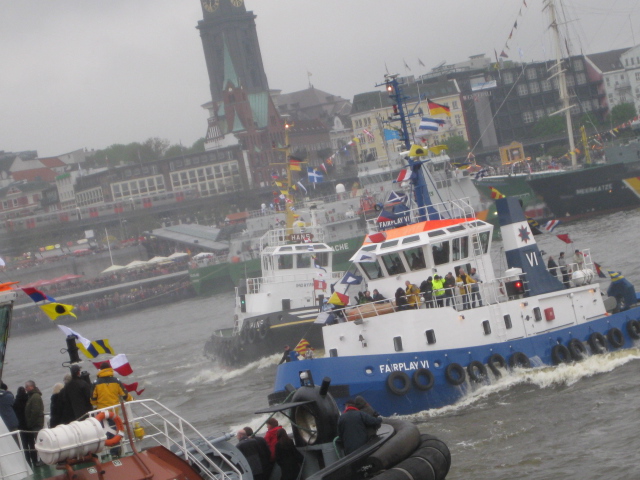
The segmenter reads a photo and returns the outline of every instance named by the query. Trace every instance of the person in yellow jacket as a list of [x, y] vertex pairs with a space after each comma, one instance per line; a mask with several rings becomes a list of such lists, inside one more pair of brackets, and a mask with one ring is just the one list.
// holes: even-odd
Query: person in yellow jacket
[[436, 300], [436, 307], [444, 307], [444, 296], [445, 292], [444, 285], [444, 280], [440, 275], [435, 275], [432, 280], [433, 292], [434, 299]]
[[91, 400], [91, 404], [97, 409], [118, 405], [120, 404], [120, 397], [124, 397], [125, 401], [131, 401], [132, 397], [126, 390], [118, 379], [114, 377], [114, 372], [108, 362], [102, 362], [101, 368], [93, 385]]
[[408, 303], [410, 307], [415, 309], [419, 308], [420, 295], [420, 291], [418, 287], [407, 280], [405, 283], [406, 287], [405, 293]]
[[463, 310], [466, 310], [470, 308], [470, 304], [469, 302], [472, 289], [471, 285], [477, 283], [471, 276], [467, 275], [464, 269], [460, 268], [456, 280], [461, 296], [462, 296]]

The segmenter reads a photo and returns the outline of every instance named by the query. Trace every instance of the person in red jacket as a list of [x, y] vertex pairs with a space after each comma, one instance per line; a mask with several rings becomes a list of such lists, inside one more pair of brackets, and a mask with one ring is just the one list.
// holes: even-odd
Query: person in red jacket
[[266, 441], [270, 451], [271, 457], [271, 461], [275, 461], [275, 451], [277, 440], [277, 436], [278, 430], [282, 429], [278, 422], [276, 418], [270, 417], [266, 423], [268, 427], [267, 431], [264, 436], [265, 441]]

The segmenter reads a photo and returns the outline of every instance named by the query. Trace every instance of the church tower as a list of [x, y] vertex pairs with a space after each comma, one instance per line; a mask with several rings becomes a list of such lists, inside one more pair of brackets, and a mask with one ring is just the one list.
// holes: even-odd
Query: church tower
[[203, 13], [203, 20], [199, 21], [197, 27], [200, 31], [210, 83], [211, 98], [214, 103], [219, 104], [223, 101], [223, 92], [226, 87], [225, 83], [225, 60], [228, 73], [228, 62], [231, 61], [239, 83], [247, 93], [269, 92], [269, 88], [263, 65], [257, 33], [255, 21], [256, 16], [251, 11], [247, 11], [243, 0], [200, 0]]

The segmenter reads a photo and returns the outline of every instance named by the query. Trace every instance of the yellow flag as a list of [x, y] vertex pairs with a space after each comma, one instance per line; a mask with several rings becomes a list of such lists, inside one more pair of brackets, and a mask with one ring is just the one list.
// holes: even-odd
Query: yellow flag
[[75, 318], [77, 318], [75, 314], [71, 313], [74, 307], [70, 305], [61, 304], [61, 303], [52, 302], [44, 305], [38, 305], [48, 317], [52, 320], [56, 320], [59, 316], [66, 315], [71, 315]]

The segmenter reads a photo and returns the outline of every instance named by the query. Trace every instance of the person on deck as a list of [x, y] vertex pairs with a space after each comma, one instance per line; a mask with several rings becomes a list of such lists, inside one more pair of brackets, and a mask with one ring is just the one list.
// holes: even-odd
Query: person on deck
[[0, 416], [9, 431], [13, 431], [18, 430], [19, 425], [19, 421], [13, 407], [15, 399], [13, 394], [8, 389], [7, 385], [3, 383], [0, 383]]
[[346, 408], [338, 420], [338, 434], [343, 443], [345, 455], [348, 455], [364, 445], [365, 445], [369, 438], [367, 427], [379, 427], [382, 422], [382, 417], [374, 417], [358, 409], [355, 405], [355, 401], [350, 399], [345, 404]]
[[576, 249], [574, 253], [573, 260], [573, 262], [576, 266], [576, 270], [580, 270], [584, 268], [584, 256], [582, 252], [579, 251], [581, 250]]
[[63, 406], [62, 391], [64, 387], [64, 383], [56, 383], [52, 390], [52, 394], [50, 400], [50, 410], [49, 427], [53, 428], [63, 423]]
[[268, 480], [267, 473], [265, 466], [269, 461], [269, 452], [264, 450], [254, 438], [249, 438], [245, 430], [242, 429], [237, 432], [236, 436], [238, 440], [237, 447], [246, 459], [251, 469], [251, 471], [255, 480]]
[[379, 302], [387, 300], [382, 296], [377, 289], [374, 289], [372, 298], [374, 302]]
[[71, 379], [62, 391], [63, 401], [64, 423], [80, 419], [87, 413], [93, 409], [90, 399], [91, 397], [91, 385], [81, 377], [81, 367], [78, 365], [72, 365], [70, 369], [71, 375]]
[[279, 424], [278, 420], [272, 417], [266, 421], [267, 431], [264, 436], [264, 438], [269, 448], [271, 460], [275, 460], [275, 449], [277, 441], [277, 437], [278, 431], [282, 430], [282, 428]]
[[278, 364], [279, 365], [283, 363], [292, 361], [291, 352], [289, 345], [285, 345], [282, 357]]
[[426, 280], [421, 283], [419, 288], [424, 297], [425, 303], [426, 308], [434, 308], [433, 295], [433, 280], [430, 275]]
[[26, 427], [27, 431], [25, 436], [28, 443], [24, 447], [28, 462], [33, 466], [38, 465], [38, 455], [35, 449], [35, 443], [38, 433], [44, 426], [44, 406], [41, 393], [34, 381], [30, 380], [25, 383], [25, 388], [28, 398], [25, 408]]
[[471, 285], [475, 282], [471, 277], [467, 275], [464, 269], [460, 268], [458, 272], [458, 276], [456, 279], [457, 284], [459, 287], [460, 294], [462, 298], [463, 310], [466, 310], [470, 308], [470, 303]]
[[405, 291], [400, 287], [396, 290], [395, 295], [395, 301], [396, 311], [406, 310], [409, 308], [406, 297], [405, 296]]
[[452, 272], [448, 272], [445, 276], [444, 281], [444, 287], [445, 289], [444, 298], [446, 306], [453, 306], [455, 309], [455, 295], [456, 279], [453, 275]]
[[471, 284], [471, 292], [470, 297], [471, 307], [474, 308], [476, 307], [476, 298], [478, 303], [478, 306], [482, 307], [482, 299], [480, 293], [480, 289], [479, 284], [482, 282], [478, 273], [477, 272], [476, 268], [471, 268], [469, 276], [473, 279], [474, 283]]
[[255, 435], [253, 429], [247, 426], [242, 429], [246, 432], [248, 437], [257, 441], [260, 452], [260, 457], [263, 466], [263, 470], [265, 474], [265, 478], [269, 478], [273, 469], [273, 460], [271, 459], [271, 455], [269, 447], [264, 437], [258, 436]]
[[557, 273], [558, 268], [557, 264], [551, 255], [548, 257], [547, 268], [549, 272], [553, 277], [557, 278], [558, 272]]
[[280, 429], [277, 433], [277, 442], [275, 446], [275, 461], [280, 466], [281, 472], [280, 480], [296, 480], [299, 476], [300, 471], [304, 458], [297, 448], [284, 429]]
[[436, 302], [436, 307], [444, 307], [444, 298], [445, 294], [444, 285], [444, 280], [440, 275], [435, 275], [432, 282], [433, 290], [433, 295]]
[[408, 280], [405, 283], [406, 288], [405, 292], [407, 300], [409, 307], [415, 309], [419, 308], [420, 296], [420, 290], [417, 286], [413, 284]]
[[569, 270], [564, 256], [564, 252], [560, 252], [558, 262], [562, 276], [562, 281], [565, 287], [566, 288], [570, 288], [570, 283]]

